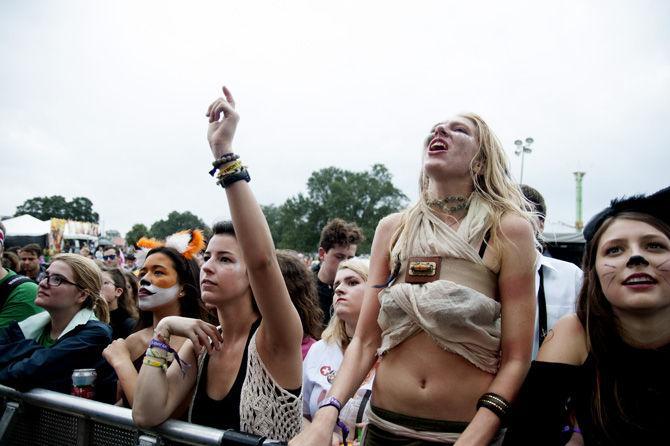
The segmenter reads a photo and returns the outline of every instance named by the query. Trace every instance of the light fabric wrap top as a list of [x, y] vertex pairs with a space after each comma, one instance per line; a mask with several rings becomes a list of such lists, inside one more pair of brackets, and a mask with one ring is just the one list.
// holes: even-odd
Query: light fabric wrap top
[[[489, 373], [496, 373], [499, 365], [501, 332], [500, 323], [500, 304], [497, 300], [497, 273], [492, 271], [486, 266], [473, 245], [481, 242], [485, 231], [486, 211], [477, 198], [473, 197], [468, 213], [456, 231], [437, 217], [422, 201], [408, 211], [405, 217], [403, 230], [391, 253], [392, 262], [400, 263], [399, 275], [393, 285], [381, 291], [379, 297], [381, 307], [377, 321], [382, 331], [382, 341], [377, 353], [381, 356], [420, 330], [427, 332], [441, 348], [461, 356], [480, 369]], [[440, 256], [442, 261], [439, 279], [425, 284], [413, 284], [404, 282], [410, 257]]]

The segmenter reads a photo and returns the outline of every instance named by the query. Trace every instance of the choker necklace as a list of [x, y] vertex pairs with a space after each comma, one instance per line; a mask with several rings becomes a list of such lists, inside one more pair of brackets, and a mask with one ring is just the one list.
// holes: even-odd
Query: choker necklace
[[427, 193], [424, 193], [424, 200], [427, 206], [435, 208], [449, 214], [459, 211], [468, 209], [470, 204], [470, 196], [467, 198], [461, 195], [451, 195], [441, 199], [434, 199], [428, 197]]

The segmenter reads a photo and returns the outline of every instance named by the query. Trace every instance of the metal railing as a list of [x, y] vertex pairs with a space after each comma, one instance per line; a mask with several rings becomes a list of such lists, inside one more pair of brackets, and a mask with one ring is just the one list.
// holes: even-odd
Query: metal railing
[[152, 429], [140, 429], [133, 422], [130, 409], [41, 389], [34, 389], [23, 394], [11, 388], [0, 385], [0, 445], [62, 445], [66, 446], [101, 445], [119, 446], [184, 445], [259, 446], [282, 445], [286, 443], [254, 435], [228, 430], [226, 431], [175, 420], [169, 420]]

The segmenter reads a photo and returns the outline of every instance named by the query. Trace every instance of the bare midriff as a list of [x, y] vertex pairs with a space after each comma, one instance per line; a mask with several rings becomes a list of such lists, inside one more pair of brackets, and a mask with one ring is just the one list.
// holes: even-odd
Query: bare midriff
[[380, 361], [373, 384], [372, 405], [404, 415], [440, 420], [461, 421], [470, 421], [475, 415], [477, 402], [480, 396], [487, 391], [495, 375], [482, 371], [461, 356], [442, 349], [426, 332], [420, 331], [386, 353]]

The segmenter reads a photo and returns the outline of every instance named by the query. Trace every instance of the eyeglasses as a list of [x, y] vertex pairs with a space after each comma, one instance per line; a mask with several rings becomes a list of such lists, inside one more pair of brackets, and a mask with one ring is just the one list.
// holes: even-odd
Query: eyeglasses
[[54, 286], [52, 287], [57, 287], [64, 283], [72, 285], [78, 288], [82, 289], [81, 286], [67, 279], [63, 276], [59, 274], [49, 274], [48, 272], [42, 280], [46, 280], [49, 287]]
[[103, 255], [103, 260], [107, 261], [108, 260], [114, 260], [116, 259], [116, 255], [114, 254], [110, 255]]

